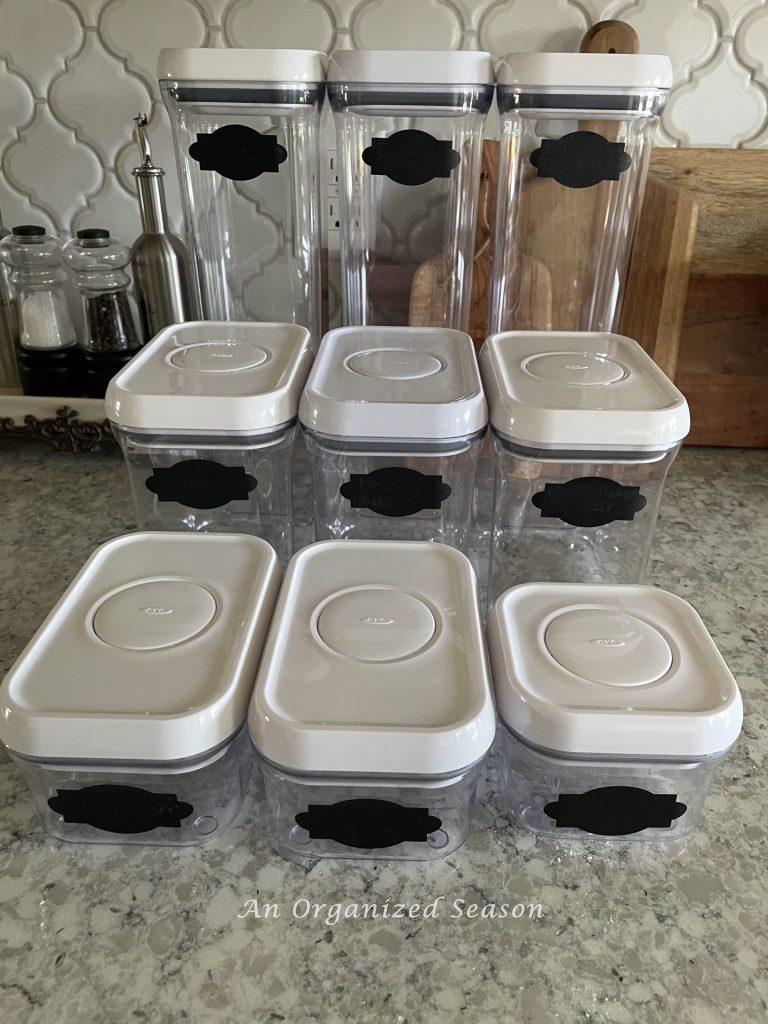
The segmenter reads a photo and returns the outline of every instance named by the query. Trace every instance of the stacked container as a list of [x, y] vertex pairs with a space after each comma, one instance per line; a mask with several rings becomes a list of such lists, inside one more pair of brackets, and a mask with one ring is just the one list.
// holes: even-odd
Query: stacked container
[[336, 123], [340, 175], [343, 308], [344, 324], [435, 326], [467, 330], [484, 120], [492, 99], [494, 78], [489, 54], [477, 52], [338, 50], [331, 55], [328, 74], [328, 92]]
[[668, 57], [643, 55], [534, 53], [509, 55], [498, 68], [497, 98], [501, 120], [500, 164], [490, 332], [513, 330], [615, 330], [618, 324], [631, 249], [640, 210], [654, 133], [673, 79]]
[[639, 582], [644, 575], [666, 474], [690, 425], [686, 399], [634, 340], [612, 334], [553, 332], [511, 332], [489, 337], [479, 357], [490, 408], [496, 462], [491, 561], [491, 597], [495, 597], [512, 584], [540, 580], [583, 582]]
[[284, 562], [290, 557], [293, 541], [293, 506], [291, 467], [299, 397], [313, 357], [308, 329], [292, 324], [270, 324], [195, 322], [166, 328], [109, 383], [105, 410], [125, 456], [139, 527], [145, 529], [241, 532], [267, 538]]
[[364, 538], [441, 541], [463, 549], [468, 545], [475, 469], [487, 423], [487, 409], [471, 338], [461, 332], [443, 329], [361, 327], [333, 330], [324, 338], [301, 400], [300, 415], [312, 461], [316, 539]]
[[188, 247], [195, 267], [200, 308], [204, 319], [296, 322], [310, 329], [316, 344], [320, 336], [320, 273], [318, 125], [324, 86], [323, 54], [308, 50], [171, 49], [161, 51], [158, 70], [162, 95], [170, 116], [183, 198]]
[[630, 839], [677, 839], [698, 823], [714, 771], [741, 732], [742, 706], [738, 687], [698, 615], [687, 602], [661, 590], [639, 586], [532, 584], [512, 588], [499, 599], [490, 615], [488, 637], [496, 700], [500, 718], [500, 798], [516, 821], [535, 832], [564, 838], [607, 837]]
[[469, 830], [480, 766], [494, 738], [495, 719], [479, 615], [474, 572], [465, 556], [445, 545], [359, 541], [312, 544], [293, 558], [279, 600], [249, 712], [249, 732], [260, 756], [264, 779], [264, 819], [281, 853], [293, 860], [311, 857], [349, 857], [432, 860], [449, 854], [463, 842]]
[[253, 758], [243, 723], [280, 582], [276, 556], [265, 542], [251, 537], [131, 534], [109, 542], [93, 554], [6, 677], [0, 690], [0, 738], [24, 773], [48, 834], [72, 842], [190, 845], [202, 841], [229, 823], [241, 808]]

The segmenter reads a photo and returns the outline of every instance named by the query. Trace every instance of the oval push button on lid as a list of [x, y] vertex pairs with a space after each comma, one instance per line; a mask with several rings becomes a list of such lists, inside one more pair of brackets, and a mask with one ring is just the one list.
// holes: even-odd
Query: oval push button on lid
[[341, 593], [326, 604], [317, 620], [317, 630], [324, 643], [337, 653], [368, 662], [388, 662], [412, 656], [422, 649], [432, 638], [436, 629], [435, 617], [425, 603], [408, 593], [384, 587], [363, 587]]
[[562, 352], [537, 355], [524, 362], [524, 370], [532, 376], [552, 383], [578, 386], [610, 384], [621, 380], [626, 374], [621, 364], [607, 357], [591, 353]]
[[185, 580], [145, 580], [123, 588], [105, 599], [98, 607], [93, 617], [93, 630], [100, 639], [111, 646], [127, 650], [148, 651], [172, 646], [195, 637], [209, 625], [216, 613], [216, 601], [212, 594], [200, 585]]
[[635, 686], [654, 682], [666, 674], [672, 663], [672, 651], [667, 641], [659, 631], [644, 621], [634, 616], [607, 608], [584, 608], [565, 611], [556, 617], [546, 629], [544, 640], [547, 650], [562, 667], [585, 680], [615, 686]]
[[443, 371], [443, 364], [438, 358], [430, 353], [413, 349], [383, 348], [381, 349], [368, 349], [354, 353], [347, 358], [346, 363], [347, 368], [363, 376], [386, 380], [414, 380], [431, 376]]
[[177, 369], [215, 373], [247, 370], [256, 368], [267, 361], [268, 355], [261, 347], [234, 339], [223, 339], [189, 345], [173, 351], [168, 357], [169, 363]]

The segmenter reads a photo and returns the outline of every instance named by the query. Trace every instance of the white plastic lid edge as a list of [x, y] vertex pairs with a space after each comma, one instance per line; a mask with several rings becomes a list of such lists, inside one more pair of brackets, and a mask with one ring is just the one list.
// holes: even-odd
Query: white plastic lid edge
[[[181, 324], [169, 325], [143, 346], [109, 382], [104, 399], [105, 414], [110, 422], [124, 430], [150, 431], [157, 433], [228, 435], [265, 435], [294, 421], [298, 414], [298, 401], [290, 403], [289, 398], [298, 378], [302, 378], [296, 390], [300, 393], [311, 367], [314, 353], [309, 330], [299, 324], [241, 322], [235, 320], [229, 326], [259, 328], [288, 328], [296, 331], [299, 354], [291, 373], [269, 403], [259, 402], [259, 396], [214, 396], [138, 394], [123, 387], [123, 381], [137, 365], [155, 358], [155, 351], [161, 348], [169, 336], [176, 334], [180, 328], [210, 327], [216, 321], [188, 321]], [[227, 426], [222, 428], [222, 406], [226, 406]], [[158, 404], [162, 405], [162, 416], [158, 418], [156, 412]]]
[[[476, 352], [470, 337], [464, 332], [446, 328], [446, 332], [467, 340], [472, 360], [473, 394], [458, 403], [443, 403], [442, 407], [433, 403], [406, 403], [346, 402], [326, 398], [316, 386], [316, 380], [328, 370], [327, 364], [336, 338], [360, 331], [360, 327], [343, 327], [328, 331], [322, 341], [299, 401], [298, 418], [304, 430], [332, 440], [346, 440], [408, 442], [461, 442], [484, 433], [488, 427], [489, 410]], [[386, 337], [390, 331], [396, 336], [399, 328], [376, 328], [374, 332]], [[431, 328], [412, 328], [408, 330], [430, 332]]]
[[405, 91], [409, 85], [428, 84], [436, 87], [456, 85], [494, 85], [494, 71], [491, 55], [486, 51], [436, 50], [411, 51], [407, 50], [366, 50], [338, 49], [332, 51], [328, 59], [327, 81], [371, 85], [381, 84], [400, 85]]
[[[625, 410], [539, 410], [531, 406], [524, 406], [528, 424], [523, 428], [505, 405], [506, 386], [503, 377], [497, 345], [506, 335], [538, 333], [509, 331], [490, 335], [482, 345], [477, 359], [484, 389], [488, 402], [490, 423], [494, 431], [507, 441], [527, 448], [557, 451], [586, 451], [651, 452], [673, 448], [689, 434], [691, 424], [689, 406], [684, 396], [634, 339], [617, 335], [634, 349], [641, 362], [645, 362], [650, 372], [662, 376], [674, 400], [670, 407], [636, 413]], [[595, 440], [590, 421], [595, 414], [601, 417], [602, 425], [600, 442]], [[540, 332], [544, 335], [574, 334], [579, 332]], [[580, 332], [590, 336], [604, 332]]]
[[322, 84], [325, 80], [326, 55], [320, 51], [305, 49], [199, 48], [163, 48], [158, 57], [157, 74], [158, 80], [182, 81], [259, 83], [264, 82], [308, 84]]
[[552, 53], [540, 52], [536, 53], [509, 53], [496, 64], [497, 85], [522, 88], [573, 89], [610, 89], [618, 91], [650, 90], [669, 90], [673, 82], [671, 59], [667, 55], [624, 54]]

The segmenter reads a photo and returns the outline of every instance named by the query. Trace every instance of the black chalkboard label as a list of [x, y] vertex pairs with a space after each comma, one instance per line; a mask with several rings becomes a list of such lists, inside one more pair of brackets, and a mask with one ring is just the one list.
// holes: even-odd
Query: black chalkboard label
[[374, 138], [369, 146], [362, 152], [362, 159], [370, 168], [372, 174], [385, 176], [401, 185], [414, 186], [424, 184], [436, 178], [449, 178], [453, 169], [459, 165], [461, 158], [459, 153], [452, 148], [450, 140], [439, 140], [428, 133], [417, 129], [405, 129], [383, 138]]
[[567, 188], [587, 188], [607, 180], [618, 180], [621, 174], [631, 166], [631, 157], [627, 154], [623, 143], [609, 141], [599, 134], [589, 131], [575, 131], [555, 140], [543, 139], [540, 147], [530, 155], [530, 163], [537, 168], [539, 178], [552, 178]]
[[103, 831], [118, 834], [135, 834], [147, 832], [157, 828], [180, 828], [183, 820], [192, 814], [194, 808], [188, 803], [179, 801], [174, 794], [153, 793], [138, 787], [119, 785], [94, 785], [77, 790], [57, 789], [57, 795], [48, 799], [48, 806], [68, 823], [86, 824]]
[[344, 846], [359, 849], [384, 849], [405, 842], [426, 843], [429, 835], [441, 827], [442, 822], [439, 818], [429, 814], [428, 808], [406, 807], [393, 802], [374, 799], [351, 799], [328, 805], [310, 804], [307, 811], [297, 814], [294, 821], [309, 833], [311, 839], [332, 840]]
[[631, 835], [650, 828], [670, 828], [673, 822], [687, 811], [687, 806], [677, 801], [677, 794], [655, 794], [641, 788], [617, 786], [596, 788], [580, 794], [560, 794], [558, 800], [545, 805], [544, 812], [555, 821], [557, 828], [575, 828], [594, 835], [609, 836]]
[[352, 508], [366, 508], [380, 515], [391, 517], [405, 517], [427, 509], [438, 510], [451, 493], [451, 487], [443, 483], [441, 475], [427, 475], [405, 467], [380, 468], [368, 474], [351, 474], [349, 481], [341, 485], [340, 494], [349, 501]]
[[582, 477], [560, 484], [546, 483], [543, 490], [535, 494], [531, 499], [534, 506], [541, 510], [542, 518], [557, 518], [570, 525], [580, 527], [593, 527], [602, 526], [618, 520], [629, 521], [646, 506], [646, 500], [637, 486], [622, 485], [608, 478], [600, 477]]
[[232, 124], [221, 127], [210, 133], [198, 133], [195, 142], [189, 146], [189, 155], [200, 164], [200, 170], [214, 171], [231, 180], [242, 181], [254, 179], [264, 173], [277, 173], [281, 164], [287, 159], [287, 152], [274, 135], [263, 134], [245, 125]]
[[235, 500], [248, 500], [250, 492], [256, 488], [258, 480], [245, 472], [244, 467], [225, 466], [213, 460], [193, 459], [180, 462], [169, 468], [158, 468], [145, 482], [145, 486], [163, 502], [175, 502], [190, 508], [201, 510], [222, 507]]

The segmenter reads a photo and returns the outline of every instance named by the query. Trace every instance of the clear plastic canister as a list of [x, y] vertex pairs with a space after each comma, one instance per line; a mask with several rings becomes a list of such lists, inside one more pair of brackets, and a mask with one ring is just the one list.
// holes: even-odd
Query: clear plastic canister
[[339, 158], [343, 316], [346, 325], [406, 325], [467, 330], [484, 121], [493, 95], [493, 71], [487, 52], [340, 51], [330, 55], [327, 92], [335, 117]]
[[203, 319], [233, 321], [292, 322], [307, 327], [319, 344], [320, 278], [318, 127], [324, 80], [322, 54], [307, 50], [172, 49], [161, 52], [158, 71], [163, 98], [170, 116], [182, 192], [188, 247], [196, 273], [197, 299]]
[[490, 333], [512, 330], [612, 331], [617, 330], [631, 250], [640, 210], [654, 135], [672, 80], [668, 57], [624, 54], [510, 54], [498, 68], [497, 98], [501, 120], [500, 159]]

